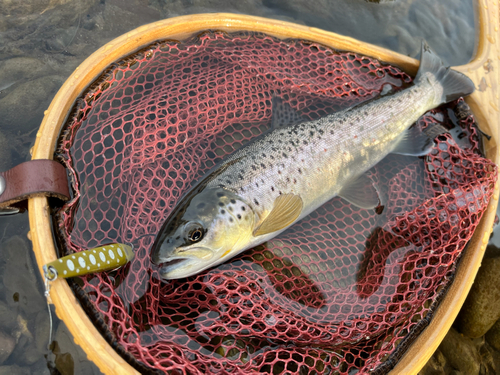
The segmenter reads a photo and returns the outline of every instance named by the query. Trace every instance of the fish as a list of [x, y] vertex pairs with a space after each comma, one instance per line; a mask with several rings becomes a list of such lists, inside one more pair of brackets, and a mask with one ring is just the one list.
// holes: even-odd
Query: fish
[[475, 90], [474, 84], [467, 76], [444, 65], [440, 58], [423, 41], [420, 66], [412, 85], [399, 91], [314, 120], [306, 120], [278, 97], [273, 98], [271, 130], [234, 152], [200, 179], [180, 200], [165, 220], [151, 248], [151, 261], [158, 266], [160, 277], [166, 280], [188, 277], [220, 264], [247, 250], [272, 239], [334, 197], [338, 196], [361, 208], [372, 209], [382, 204], [379, 191], [366, 172], [391, 153], [416, 156], [427, 155], [434, 145], [433, 140], [412, 125], [426, 112], [440, 105], [470, 94]]

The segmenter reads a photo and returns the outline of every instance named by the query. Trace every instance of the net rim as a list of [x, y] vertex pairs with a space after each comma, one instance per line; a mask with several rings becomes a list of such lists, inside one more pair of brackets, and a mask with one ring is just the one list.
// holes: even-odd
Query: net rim
[[[245, 30], [264, 33], [282, 38], [295, 38], [313, 41], [335, 49], [356, 52], [398, 66], [410, 74], [415, 74], [418, 65], [418, 61], [385, 49], [332, 33], [287, 22], [257, 17], [220, 13], [176, 17], [142, 26], [111, 41], [89, 56], [66, 81], [54, 98], [43, 119], [33, 150], [33, 159], [52, 159], [59, 133], [78, 96], [112, 63], [145, 47], [160, 39], [182, 39], [208, 29], [217, 29], [225, 31]], [[415, 341], [394, 369], [394, 373], [417, 373], [430, 357], [448, 331], [464, 300], [477, 272], [488, 240], [495, 215], [498, 201], [498, 182], [491, 200], [457, 272], [457, 277], [427, 329]], [[75, 339], [92, 361], [105, 373], [139, 373], [116, 353], [96, 329], [79, 304], [67, 282], [61, 279], [52, 284], [50, 299], [56, 308], [57, 315], [65, 322]], [[43, 276], [42, 265], [57, 258], [53, 238], [47, 198], [34, 198], [29, 200], [30, 235], [40, 272]], [[484, 49], [478, 49], [478, 55], [470, 66], [483, 65]], [[482, 127], [492, 129], [494, 120], [483, 115]], [[477, 98], [472, 97], [467, 100], [471, 107], [477, 108]], [[487, 155], [491, 160], [498, 163], [499, 155], [495, 152]], [[493, 1], [479, 0], [480, 5], [494, 6]], [[481, 14], [483, 20], [490, 15], [483, 10]], [[468, 66], [459, 68], [464, 71]]]

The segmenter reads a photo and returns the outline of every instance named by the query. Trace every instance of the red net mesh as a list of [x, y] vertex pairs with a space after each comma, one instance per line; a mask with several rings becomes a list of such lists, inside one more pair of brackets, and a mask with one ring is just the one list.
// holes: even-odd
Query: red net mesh
[[150, 368], [176, 373], [280, 373], [284, 372], [352, 374], [356, 372], [387, 371], [430, 316], [443, 289], [450, 283], [457, 259], [470, 238], [489, 200], [496, 177], [496, 167], [480, 155], [478, 132], [463, 100], [425, 114], [417, 126], [430, 129], [437, 123], [453, 131], [438, 136], [432, 153], [424, 158], [406, 158], [390, 155], [370, 171], [385, 191], [387, 203], [383, 210], [362, 210], [336, 197], [274, 240], [244, 253], [231, 261], [187, 279], [162, 282], [148, 255], [154, 238], [139, 236], [157, 233], [162, 223], [181, 196], [211, 166], [270, 127], [272, 95], [278, 95], [311, 120], [377, 96], [386, 88], [397, 90], [412, 82], [410, 77], [398, 69], [352, 53], [338, 53], [315, 43], [294, 40], [285, 41], [259, 34], [208, 32], [184, 42], [168, 41], [158, 43], [113, 66], [85, 92], [68, 121], [58, 152], [73, 177], [74, 197], [58, 214], [58, 229], [66, 252], [74, 252], [111, 242], [134, 242], [137, 257], [121, 270], [79, 278], [83, 298], [105, 323], [109, 340]]

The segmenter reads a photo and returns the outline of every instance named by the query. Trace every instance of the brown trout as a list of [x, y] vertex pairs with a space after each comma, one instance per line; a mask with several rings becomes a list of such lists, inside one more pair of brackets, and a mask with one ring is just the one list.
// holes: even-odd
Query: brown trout
[[380, 205], [378, 192], [365, 173], [390, 153], [419, 156], [428, 153], [433, 145], [432, 140], [411, 126], [428, 110], [474, 92], [474, 85], [468, 77], [443, 65], [440, 59], [423, 42], [420, 68], [412, 86], [393, 94], [311, 121], [304, 121], [287, 105], [277, 99], [273, 101], [273, 125], [285, 118], [291, 123], [286, 126], [273, 126], [272, 130], [235, 152], [210, 172], [182, 198], [165, 222], [152, 248], [152, 262], [161, 266], [160, 273], [164, 279], [175, 279], [190, 276], [223, 262], [246, 250], [273, 238], [335, 196], [339, 196], [362, 208], [370, 209]]

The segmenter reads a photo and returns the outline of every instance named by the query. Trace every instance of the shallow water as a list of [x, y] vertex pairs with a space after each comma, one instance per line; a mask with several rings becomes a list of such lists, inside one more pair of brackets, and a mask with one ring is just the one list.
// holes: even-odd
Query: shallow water
[[[438, 5], [431, 1], [390, 1], [378, 4], [361, 1], [318, 1], [314, 10], [310, 10], [310, 1], [257, 1], [251, 2], [229, 1], [181, 1], [169, 2], [168, 6], [162, 2], [153, 1], [146, 5], [141, 1], [61, 1], [31, 1], [0, 5], [0, 169], [7, 169], [29, 158], [29, 149], [34, 142], [36, 130], [50, 101], [62, 83], [85, 58], [108, 41], [140, 25], [176, 15], [218, 11], [250, 14], [296, 22], [332, 31], [372, 43], [415, 57], [419, 52], [421, 38], [425, 39], [451, 65], [465, 64], [471, 57], [474, 47], [474, 37], [471, 1], [441, 1]], [[0, 314], [0, 345], [14, 346], [11, 354], [0, 366], [14, 366], [9, 371], [24, 371], [28, 373], [50, 373], [47, 365], [56, 366], [63, 373], [75, 373], [90, 374], [99, 372], [72, 343], [63, 325], [56, 322], [54, 328], [59, 345], [51, 354], [45, 348], [48, 338], [48, 316], [42, 295], [42, 285], [26, 235], [29, 229], [27, 214], [0, 218], [0, 274], [3, 281], [0, 287], [0, 306], [6, 313]]]

